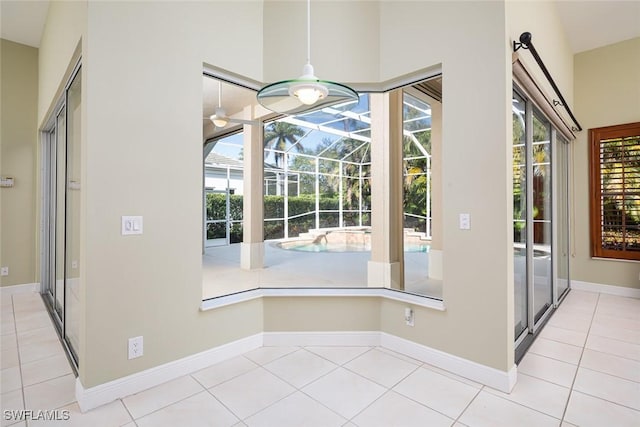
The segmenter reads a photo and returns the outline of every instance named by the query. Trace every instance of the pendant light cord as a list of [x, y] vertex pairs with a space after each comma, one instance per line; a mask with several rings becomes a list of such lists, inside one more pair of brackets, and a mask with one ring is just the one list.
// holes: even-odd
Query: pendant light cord
[[221, 108], [221, 83], [222, 82], [218, 81], [218, 108]]
[[311, 40], [310, 42], [311, 36], [310, 23], [311, 21], [310, 16], [310, 0], [307, 0], [307, 64], [310, 64], [311, 48]]

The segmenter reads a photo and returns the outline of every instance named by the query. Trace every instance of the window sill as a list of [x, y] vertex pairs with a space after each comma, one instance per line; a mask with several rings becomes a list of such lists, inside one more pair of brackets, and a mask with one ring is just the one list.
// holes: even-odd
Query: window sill
[[428, 308], [440, 311], [446, 311], [443, 301], [428, 297], [404, 292], [387, 288], [259, 288], [237, 293], [209, 299], [202, 301], [199, 311], [206, 311], [265, 297], [379, 297], [411, 304], [417, 306]]
[[616, 262], [633, 263], [640, 263], [640, 261], [638, 260], [633, 260], [617, 258], [601, 257], [593, 257], [592, 255], [591, 259], [593, 260], [600, 261], [612, 261]]

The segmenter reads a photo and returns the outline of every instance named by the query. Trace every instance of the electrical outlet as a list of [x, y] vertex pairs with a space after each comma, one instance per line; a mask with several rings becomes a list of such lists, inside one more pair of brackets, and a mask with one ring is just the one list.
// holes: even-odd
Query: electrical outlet
[[9, 267], [1, 267], [0, 270], [0, 275], [3, 276], [8, 276], [9, 274]]
[[131, 338], [128, 341], [128, 359], [132, 359], [140, 357], [143, 355], [143, 339], [142, 335], [137, 337]]
[[409, 326], [414, 326], [414, 312], [411, 308], [407, 307], [408, 308], [405, 308], [404, 316], [405, 318], [405, 324]]

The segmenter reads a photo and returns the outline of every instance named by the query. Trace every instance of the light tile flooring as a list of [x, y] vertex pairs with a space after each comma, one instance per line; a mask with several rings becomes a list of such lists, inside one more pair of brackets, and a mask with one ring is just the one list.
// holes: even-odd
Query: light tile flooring
[[[70, 411], [70, 420], [55, 423], [29, 422], [29, 426], [45, 425], [154, 427], [171, 426], [381, 426], [492, 426], [563, 426], [640, 426], [640, 300], [586, 292], [572, 291], [520, 364], [518, 382], [511, 394], [505, 394], [380, 347], [263, 347], [213, 366], [82, 414], [74, 400], [74, 380], [38, 294], [15, 295], [2, 301], [2, 409], [62, 409]], [[12, 424], [3, 415], [2, 426], [26, 426], [24, 422]]]

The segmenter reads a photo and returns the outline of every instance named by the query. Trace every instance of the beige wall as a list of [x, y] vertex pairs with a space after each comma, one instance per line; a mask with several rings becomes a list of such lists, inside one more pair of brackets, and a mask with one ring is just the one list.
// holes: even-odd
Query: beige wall
[[[574, 105], [573, 64], [573, 55], [567, 38], [565, 34], [558, 14], [555, 0], [506, 0], [506, 6], [509, 42], [518, 41], [522, 32], [530, 32], [532, 36], [532, 43], [542, 59], [570, 107]], [[551, 86], [547, 82], [545, 77], [532, 55], [528, 51], [520, 49], [518, 53], [522, 61], [536, 80], [543, 88], [549, 96], [556, 97]]]
[[[93, 2], [55, 7], [50, 13], [40, 57], [41, 69], [51, 72], [41, 79], [40, 120], [49, 110], [82, 36], [83, 67], [82, 158], [81, 288], [80, 379], [86, 388], [265, 330], [365, 330], [374, 327], [506, 372], [513, 366], [513, 285], [511, 239], [511, 61], [505, 7], [503, 2], [317, 2], [324, 26], [313, 30], [331, 35], [314, 38], [313, 62], [320, 77], [366, 84], [441, 66], [443, 71], [442, 180], [443, 267], [445, 312], [416, 307], [416, 327], [400, 328], [405, 304], [365, 299], [358, 303], [320, 298], [294, 299], [254, 301], [202, 313], [198, 311], [202, 292], [201, 252], [202, 68], [203, 62], [258, 81], [298, 75], [304, 62], [284, 48], [304, 49], [296, 19], [287, 19], [286, 5], [298, 16], [300, 3], [219, 1], [215, 2]], [[121, 215], [144, 215], [143, 236], [120, 236]], [[130, 361], [125, 358], [127, 338], [144, 335], [145, 356]], [[458, 230], [458, 213], [471, 213], [472, 230]], [[335, 25], [331, 7], [347, 12], [346, 25]]]
[[[344, 1], [311, 1], [311, 62], [315, 69], [315, 75], [322, 79], [348, 83], [371, 82], [379, 81], [379, 71], [381, 66], [379, 52], [379, 2], [354, 0]], [[306, 1], [294, 1], [266, 0], [264, 4], [264, 32], [261, 36], [264, 54], [264, 72], [262, 81], [267, 82], [296, 78], [302, 74], [302, 70], [307, 58], [307, 16]]]
[[75, 62], [71, 59], [80, 55], [76, 50], [86, 33], [86, 10], [87, 4], [86, 0], [77, 1], [51, 1], [39, 51], [40, 74], [38, 89], [39, 96], [38, 107], [38, 126], [43, 126], [54, 105], [54, 100], [59, 97]]
[[[501, 2], [390, 2], [380, 4], [381, 29], [380, 38], [381, 79], [387, 80], [441, 64], [443, 76], [442, 127], [442, 207], [443, 295], [446, 312], [423, 309], [416, 310], [417, 326], [411, 330], [395, 327], [403, 317], [403, 304], [383, 304], [382, 328], [396, 332], [401, 336], [414, 338], [421, 343], [503, 371], [509, 370], [513, 364], [513, 291], [510, 221], [511, 215], [510, 168], [506, 167], [510, 158], [510, 125], [511, 55], [506, 34], [505, 5]], [[471, 230], [458, 230], [459, 213], [470, 213]], [[484, 344], [474, 346], [481, 339]]]
[[640, 262], [615, 261], [591, 258], [589, 234], [589, 210], [588, 129], [592, 128], [640, 121], [640, 51], [640, 37], [630, 40], [577, 54], [574, 59], [575, 77], [575, 114], [584, 129], [580, 134], [573, 147], [574, 161], [573, 181], [574, 185], [574, 242], [575, 249], [571, 267], [571, 276], [572, 280], [636, 288], [640, 288]]
[[[253, 303], [208, 313], [198, 313], [202, 290], [201, 252], [202, 178], [202, 71], [204, 62], [255, 79], [262, 77], [262, 2], [90, 2], [88, 6], [88, 32], [85, 62], [86, 124], [85, 167], [86, 211], [84, 288], [86, 293], [86, 344], [80, 356], [80, 376], [86, 387], [186, 356], [261, 331], [263, 318], [260, 306]], [[121, 215], [143, 215], [145, 233], [140, 236], [120, 236]], [[127, 338], [144, 335], [146, 353], [142, 358], [130, 361], [126, 358]]]
[[345, 297], [341, 298], [333, 297], [266, 297], [262, 299], [264, 306], [264, 332], [340, 331], [380, 331], [380, 297]]
[[36, 207], [36, 162], [38, 135], [36, 126], [38, 93], [38, 49], [2, 39], [0, 43], [1, 64], [0, 139], [0, 175], [14, 177], [14, 188], [0, 188], [0, 247], [0, 266], [9, 267], [9, 276], [0, 277], [0, 285], [4, 286], [36, 282], [36, 251], [37, 246]]

